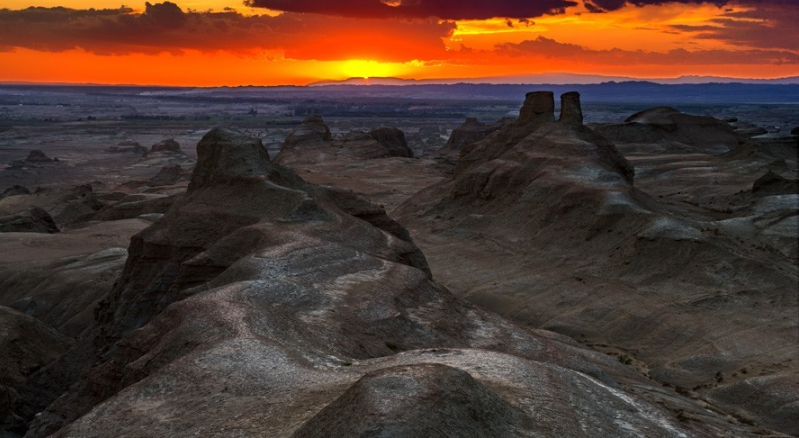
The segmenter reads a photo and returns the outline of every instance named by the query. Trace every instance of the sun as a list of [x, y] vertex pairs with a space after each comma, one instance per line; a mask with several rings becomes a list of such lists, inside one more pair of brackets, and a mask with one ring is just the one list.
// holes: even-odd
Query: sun
[[358, 77], [366, 79], [377, 77], [393, 77], [403, 72], [403, 64], [395, 63], [387, 63], [370, 60], [348, 60], [342, 62], [340, 68], [341, 73], [348, 77]]

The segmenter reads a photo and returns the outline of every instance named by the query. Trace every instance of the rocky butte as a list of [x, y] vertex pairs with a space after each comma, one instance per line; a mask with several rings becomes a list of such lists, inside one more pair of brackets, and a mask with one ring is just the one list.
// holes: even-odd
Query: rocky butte
[[[353, 193], [307, 183], [294, 172], [272, 161], [260, 141], [220, 127], [206, 134], [197, 146], [198, 160], [187, 189], [158, 220], [131, 238], [123, 271], [96, 312], [96, 320], [73, 345], [35, 326], [25, 331], [44, 333], [29, 349], [33, 356], [9, 365], [14, 378], [1, 381], [12, 411], [8, 418], [30, 437], [141, 437], [238, 436], [301, 437], [368, 436], [393, 437], [429, 436], [490, 437], [566, 436], [571, 437], [756, 437], [762, 432], [650, 378], [636, 368], [551, 331], [527, 329], [457, 298], [432, 278], [426, 259], [403, 226], [388, 217], [383, 209]], [[577, 123], [574, 107], [559, 125], [544, 110], [492, 134], [510, 153], [496, 169], [506, 175], [494, 181], [484, 164], [503, 156], [485, 142], [472, 148], [455, 178], [464, 184], [447, 183], [447, 198], [469, 210], [499, 199], [502, 188], [517, 187], [542, 171], [534, 166], [550, 165], [561, 186], [577, 178], [570, 165], [579, 165], [600, 182], [578, 180], [588, 194], [601, 196], [609, 186], [630, 194], [632, 171], [610, 144]], [[536, 158], [514, 150], [512, 140], [560, 138], [567, 137]], [[22, 316], [3, 310], [15, 324], [33, 324]], [[0, 330], [0, 346], [19, 334]], [[611, 214], [624, 213], [626, 206], [608, 203]], [[54, 362], [53, 343], [68, 351]], [[527, 201], [523, 187], [508, 196]], [[548, 157], [559, 147], [566, 158]], [[530, 97], [548, 105], [545, 94]], [[30, 366], [42, 368], [28, 376]]]
[[341, 138], [333, 139], [329, 128], [321, 116], [312, 115], [305, 118], [301, 125], [294, 129], [287, 137], [281, 147], [280, 151], [275, 158], [275, 162], [284, 165], [313, 164], [331, 161], [339, 159], [356, 161], [390, 157], [398, 157], [413, 158], [413, 152], [408, 146], [404, 133], [396, 128], [383, 127], [374, 129], [368, 132], [352, 130]]
[[[391, 214], [409, 228], [426, 255], [436, 278], [461, 297], [527, 326], [554, 330], [613, 355], [663, 385], [746, 421], [789, 434], [799, 434], [799, 389], [796, 334], [798, 240], [795, 183], [770, 176], [756, 184], [754, 197], [751, 183], [738, 194], [718, 196], [741, 207], [703, 211], [692, 204], [670, 202], [664, 195], [654, 197], [635, 186], [635, 169], [611, 140], [584, 125], [577, 92], [562, 95], [559, 121], [555, 118], [552, 92], [528, 93], [517, 120], [476, 142], [462, 148], [453, 176], [418, 192]], [[659, 138], [649, 150], [675, 155], [674, 147], [689, 148], [685, 160], [696, 160], [709, 139], [719, 154], [747, 141], [723, 122], [711, 118], [684, 115], [666, 107], [638, 114], [625, 124], [600, 130], [613, 137], [638, 142], [651, 136]], [[696, 181], [692, 172], [679, 179], [676, 167], [666, 169], [674, 173], [659, 180], [654, 170], [646, 167], [648, 187], [673, 192]], [[717, 156], [703, 170], [730, 167], [727, 156]], [[736, 164], [730, 172], [735, 179], [742, 168]]]

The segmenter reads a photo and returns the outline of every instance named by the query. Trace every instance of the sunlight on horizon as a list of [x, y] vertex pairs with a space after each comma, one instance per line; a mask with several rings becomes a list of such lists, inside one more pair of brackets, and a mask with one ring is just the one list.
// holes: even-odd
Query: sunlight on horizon
[[411, 63], [394, 63], [380, 62], [372, 60], [347, 60], [340, 62], [339, 71], [348, 78], [362, 78], [366, 79], [380, 77], [396, 77], [408, 73], [411, 69]]

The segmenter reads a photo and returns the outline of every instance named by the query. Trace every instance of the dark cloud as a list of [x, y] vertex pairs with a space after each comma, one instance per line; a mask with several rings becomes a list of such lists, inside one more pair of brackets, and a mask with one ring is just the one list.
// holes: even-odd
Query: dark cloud
[[711, 4], [719, 7], [719, 17], [700, 25], [679, 25], [671, 26], [672, 31], [697, 33], [693, 37], [703, 39], [714, 39], [738, 46], [792, 50], [799, 50], [799, 0], [583, 0], [585, 6], [591, 12], [605, 12], [617, 10], [627, 6], [639, 6], [673, 4]]
[[173, 3], [166, 2], [158, 4], [148, 4], [143, 12], [135, 13], [129, 8], [109, 10], [76, 10], [64, 8], [30, 8], [23, 10], [0, 9], [0, 50], [9, 50], [17, 47], [43, 51], [61, 51], [79, 48], [98, 54], [153, 53], [166, 52], [179, 53], [184, 50], [247, 52], [263, 50], [281, 51], [288, 58], [308, 60], [361, 59], [402, 62], [418, 59], [439, 59], [445, 56], [446, 49], [442, 39], [448, 37], [455, 28], [454, 23], [435, 20], [418, 20], [410, 21], [362, 19], [285, 13], [278, 16], [245, 16], [232, 11], [220, 12], [185, 12]]
[[711, 25], [703, 26], [672, 26], [681, 31], [700, 32], [693, 37], [705, 39], [713, 39], [736, 45], [761, 48], [772, 48], [799, 51], [799, 1], [767, 0], [744, 0], [737, 3], [743, 6], [749, 6], [749, 10], [736, 12], [732, 10], [727, 10], [719, 17], [711, 21]]
[[501, 53], [511, 56], [540, 57], [554, 59], [570, 59], [587, 63], [609, 65], [707, 65], [742, 64], [764, 65], [799, 64], [799, 54], [786, 51], [764, 50], [707, 50], [689, 51], [682, 49], [676, 49], [665, 52], [633, 51], [617, 49], [605, 50], [591, 50], [575, 44], [562, 43], [545, 37], [539, 37], [534, 40], [528, 40], [518, 43], [508, 43], [497, 45], [496, 50]]
[[403, 0], [245, 0], [246, 4], [253, 7], [262, 7], [280, 11], [366, 18], [427, 18], [434, 17], [447, 20], [500, 18], [527, 18], [564, 12], [566, 8], [577, 4], [577, 0]]
[[629, 5], [641, 7], [651, 5], [676, 4], [701, 4], [699, 3], [713, 4], [721, 7], [731, 2], [733, 0], [582, 0], [589, 12], [605, 12], [617, 10]]

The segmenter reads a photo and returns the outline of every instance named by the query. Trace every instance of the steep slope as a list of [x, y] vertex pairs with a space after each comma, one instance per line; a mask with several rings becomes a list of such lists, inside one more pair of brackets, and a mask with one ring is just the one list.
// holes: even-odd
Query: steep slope
[[70, 347], [71, 340], [37, 320], [7, 307], [0, 306], [0, 366], [0, 424], [0, 437], [13, 437], [25, 430], [25, 422], [19, 404], [18, 391], [24, 387], [30, 375], [38, 369], [54, 361]]
[[490, 134], [500, 129], [504, 124], [511, 120], [503, 119], [491, 124], [485, 124], [480, 122], [475, 118], [470, 117], [465, 120], [463, 124], [453, 130], [445, 146], [437, 151], [440, 154], [458, 154], [464, 147], [482, 140]]
[[0, 245], [3, 249], [0, 260], [0, 305], [8, 306], [34, 317], [70, 337], [77, 337], [94, 325], [94, 307], [107, 295], [123, 268], [127, 257], [125, 246], [129, 245], [130, 237], [147, 227], [149, 223], [142, 220], [128, 220], [96, 223], [86, 227], [54, 234], [7, 233], [0, 234]]
[[551, 332], [525, 330], [459, 300], [431, 279], [425, 260], [406, 232], [380, 208], [352, 194], [310, 185], [290, 171], [270, 162], [261, 142], [224, 129], [214, 129], [198, 145], [198, 159], [187, 193], [165, 216], [132, 238], [125, 269], [99, 314], [97, 329], [61, 360], [37, 375], [41, 379], [78, 369], [60, 397], [35, 419], [26, 436], [84, 437], [235, 436], [303, 437], [312, 436], [495, 436], [649, 437], [754, 436], [756, 430], [728, 419], [641, 376], [635, 369]]

